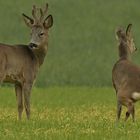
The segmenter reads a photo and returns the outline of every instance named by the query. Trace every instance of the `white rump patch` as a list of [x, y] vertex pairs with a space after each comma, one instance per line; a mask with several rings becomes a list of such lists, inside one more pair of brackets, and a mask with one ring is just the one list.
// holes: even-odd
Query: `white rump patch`
[[135, 100], [140, 100], [140, 93], [139, 92], [135, 92], [133, 93], [132, 94], [132, 98]]

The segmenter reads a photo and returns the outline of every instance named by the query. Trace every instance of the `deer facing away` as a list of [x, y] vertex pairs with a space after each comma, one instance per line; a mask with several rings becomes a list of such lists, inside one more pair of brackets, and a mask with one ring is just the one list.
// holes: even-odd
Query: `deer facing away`
[[134, 103], [139, 100], [140, 100], [140, 67], [139, 67], [131, 62], [131, 54], [136, 51], [135, 45], [133, 41], [132, 33], [131, 32], [132, 24], [129, 24], [126, 30], [126, 31], [122, 29], [119, 28], [116, 32], [117, 37], [119, 42], [119, 59], [115, 64], [112, 71], [112, 79], [114, 87], [116, 91], [117, 99], [117, 120], [121, 119], [120, 118], [122, 108], [122, 104], [123, 105], [127, 107], [126, 117], [125, 115], [125, 122], [129, 117], [131, 113], [132, 117], [132, 120], [135, 121], [135, 112]]
[[[0, 44], [0, 82], [7, 82], [15, 84], [15, 90], [17, 99], [18, 111], [18, 117], [20, 120], [22, 115], [23, 109], [23, 103], [25, 108], [26, 114], [28, 120], [30, 117], [30, 98], [32, 86], [39, 68], [42, 64], [46, 55], [47, 51], [48, 41], [48, 32], [49, 28], [53, 25], [53, 20], [52, 15], [47, 16], [48, 6], [48, 4], [46, 4], [44, 9], [39, 8], [41, 9], [35, 7], [34, 5], [32, 11], [33, 18], [31, 18], [24, 14], [23, 15], [24, 20], [27, 26], [31, 28], [31, 40], [29, 44], [30, 45], [12, 45]], [[39, 14], [40, 12], [40, 16], [36, 16]]]

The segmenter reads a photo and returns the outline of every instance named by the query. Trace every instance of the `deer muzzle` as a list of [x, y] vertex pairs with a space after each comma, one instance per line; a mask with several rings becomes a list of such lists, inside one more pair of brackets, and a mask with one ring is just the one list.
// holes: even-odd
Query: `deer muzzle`
[[38, 45], [33, 43], [31, 43], [30, 42], [29, 47], [33, 49], [36, 48], [37, 48]]

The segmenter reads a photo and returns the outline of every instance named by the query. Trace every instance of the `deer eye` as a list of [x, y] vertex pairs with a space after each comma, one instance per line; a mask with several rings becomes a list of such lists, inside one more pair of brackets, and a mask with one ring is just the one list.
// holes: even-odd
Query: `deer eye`
[[41, 38], [44, 34], [45, 33], [40, 33], [39, 35]]

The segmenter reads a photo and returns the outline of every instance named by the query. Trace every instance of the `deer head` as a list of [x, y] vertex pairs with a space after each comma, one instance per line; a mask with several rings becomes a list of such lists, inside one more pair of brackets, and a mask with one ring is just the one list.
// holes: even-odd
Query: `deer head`
[[131, 53], [135, 52], [137, 49], [135, 46], [135, 44], [133, 40], [131, 29], [132, 28], [132, 24], [129, 24], [126, 29], [126, 32], [125, 30], [121, 28], [117, 29], [116, 33], [116, 37], [118, 41], [119, 40], [120, 45], [121, 43], [125, 45], [129, 51]]
[[47, 16], [48, 7], [48, 3], [47, 5], [46, 3], [44, 11], [43, 9], [42, 11], [42, 8], [36, 8], [36, 6], [34, 5], [32, 10], [32, 14], [33, 18], [31, 18], [24, 14], [24, 13], [22, 14], [25, 22], [27, 26], [31, 28], [31, 40], [29, 44], [29, 47], [32, 49], [38, 49], [47, 45], [48, 37], [48, 30], [53, 24], [53, 20], [52, 15]]

